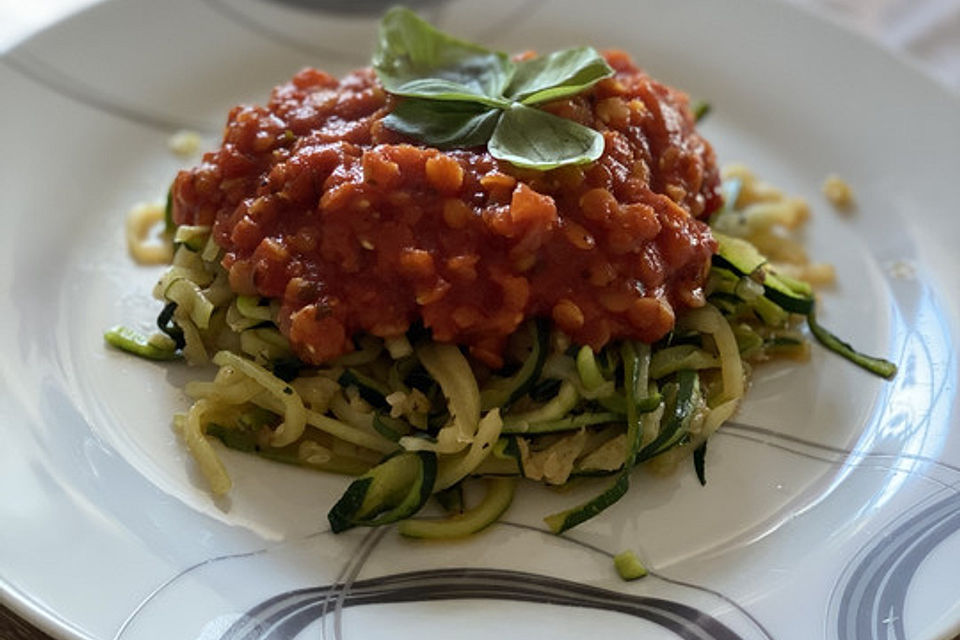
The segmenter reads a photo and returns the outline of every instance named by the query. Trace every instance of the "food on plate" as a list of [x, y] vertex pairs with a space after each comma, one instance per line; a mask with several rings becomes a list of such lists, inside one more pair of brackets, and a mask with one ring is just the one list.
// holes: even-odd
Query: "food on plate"
[[[805, 252], [781, 233], [803, 223], [807, 208], [735, 167], [723, 183], [713, 150], [697, 131], [687, 96], [644, 74], [623, 52], [599, 53], [588, 47], [514, 58], [441, 33], [406, 9], [393, 9], [382, 20], [373, 66], [338, 79], [309, 68], [275, 89], [266, 106], [239, 106], [230, 111], [222, 145], [173, 180], [164, 217], [176, 252], [153, 293], [165, 303], [157, 321], [161, 334], [147, 338], [121, 327], [106, 334], [111, 344], [149, 358], [176, 358], [220, 367], [213, 381], [190, 381], [185, 390], [196, 402], [174, 421], [215, 495], [228, 492], [232, 483], [211, 441], [277, 461], [357, 476], [327, 515], [333, 531], [398, 522], [404, 536], [435, 538], [466, 536], [494, 522], [510, 504], [518, 477], [557, 486], [585, 476], [611, 478], [597, 498], [545, 519], [559, 533], [595, 516], [624, 496], [636, 465], [672, 466], [692, 452], [702, 482], [707, 439], [738, 408], [752, 364], [782, 355], [803, 358], [808, 348], [800, 326], [805, 319], [819, 341], [876, 374], [892, 377], [894, 365], [858, 353], [815, 323], [812, 282], [832, 280], [830, 268], [809, 264]], [[465, 506], [463, 486], [486, 477], [486, 495], [478, 505]], [[433, 495], [451, 517], [437, 520], [414, 519]]]
[[621, 578], [626, 581], [632, 581], [646, 576], [649, 573], [637, 555], [631, 550], [626, 550], [614, 556], [614, 564], [617, 571]]
[[151, 233], [160, 222], [164, 220], [164, 209], [157, 205], [145, 203], [138, 205], [131, 210], [126, 219], [125, 234], [129, 254], [139, 263], [145, 265], [170, 263], [173, 256], [173, 248], [168, 238], [160, 237], [151, 237]]
[[822, 186], [822, 191], [824, 195], [833, 206], [840, 210], [849, 210], [854, 206], [855, 202], [853, 191], [849, 184], [839, 176], [831, 175], [827, 177]]
[[201, 135], [193, 131], [183, 130], [177, 132], [168, 139], [167, 146], [176, 155], [186, 158], [192, 156], [201, 150], [202, 140]]

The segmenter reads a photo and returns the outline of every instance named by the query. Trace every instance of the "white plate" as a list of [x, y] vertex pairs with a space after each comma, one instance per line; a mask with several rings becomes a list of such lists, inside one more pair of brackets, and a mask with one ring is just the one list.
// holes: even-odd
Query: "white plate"
[[[663, 479], [639, 472], [626, 500], [562, 538], [545, 533], [541, 517], [596, 490], [592, 485], [562, 496], [534, 486], [521, 491], [504, 524], [464, 543], [426, 544], [401, 540], [394, 530], [325, 533], [325, 512], [348, 481], [224, 452], [237, 486], [228, 502], [211, 501], [170, 427], [170, 415], [186, 405], [178, 387], [190, 372], [137, 360], [104, 348], [100, 332], [118, 322], [147, 328], [158, 310], [148, 293], [157, 270], [134, 267], [125, 254], [121, 222], [131, 203], [161, 197], [181, 161], [166, 150], [167, 137], [182, 126], [206, 132], [211, 145], [230, 105], [265, 99], [270, 88], [307, 64], [339, 73], [366, 61], [379, 2], [339, 3], [354, 13], [304, 8], [309, 2], [246, 0], [128, 0], [100, 4], [36, 36], [0, 59], [3, 221], [0, 260], [3, 445], [0, 449], [0, 583], [3, 601], [56, 635], [97, 639], [318, 637], [366, 638], [610, 636], [782, 639], [941, 638], [960, 630], [960, 438], [957, 396], [960, 264], [954, 246], [960, 235], [960, 100], [897, 60], [848, 33], [794, 9], [763, 1], [526, 2], [461, 0], [420, 2], [426, 15], [453, 32], [506, 50], [547, 49], [583, 43], [627, 49], [657, 77], [711, 100], [715, 109], [703, 127], [724, 161], [745, 160], [770, 180], [813, 202], [816, 216], [808, 235], [812, 254], [837, 266], [840, 284], [823, 296], [821, 320], [868, 352], [890, 354], [902, 367], [894, 382], [881, 382], [817, 347], [807, 366], [772, 365], [759, 370], [741, 415], [711, 440], [706, 488], [700, 488], [690, 468]], [[831, 171], [843, 175], [856, 189], [859, 207], [853, 215], [839, 216], [821, 199], [818, 186]], [[615, 577], [609, 555], [628, 548], [638, 551], [654, 575], [629, 585]]]

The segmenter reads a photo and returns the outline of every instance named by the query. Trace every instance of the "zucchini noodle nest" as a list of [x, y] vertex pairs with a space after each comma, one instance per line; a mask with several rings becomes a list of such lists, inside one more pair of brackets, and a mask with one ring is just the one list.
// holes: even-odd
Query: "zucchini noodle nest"
[[[356, 350], [323, 367], [299, 361], [276, 324], [277, 301], [233, 294], [220, 261], [221, 252], [206, 226], [179, 226], [171, 235], [174, 258], [153, 292], [165, 304], [158, 318], [159, 332], [148, 338], [121, 327], [106, 333], [110, 343], [144, 357], [217, 365], [213, 381], [193, 381], [185, 386], [193, 406], [173, 420], [214, 495], [227, 494], [232, 484], [214, 443], [283, 463], [357, 477], [328, 514], [333, 531], [400, 521], [400, 533], [415, 537], [440, 538], [468, 535], [494, 522], [510, 504], [518, 478], [559, 486], [583, 477], [608, 476], [611, 484], [593, 500], [545, 518], [557, 534], [602, 512], [626, 492], [633, 468], [643, 463], [659, 471], [670, 470], [692, 453], [701, 483], [707, 439], [739, 408], [754, 364], [779, 356], [804, 360], [810, 350], [800, 326], [805, 319], [823, 344], [879, 375], [892, 376], [895, 366], [857, 353], [815, 323], [812, 285], [832, 282], [832, 268], [808, 263], [804, 250], [789, 235], [807, 219], [807, 205], [758, 180], [742, 166], [725, 171], [725, 206], [709, 221], [720, 246], [710, 271], [706, 306], [681, 313], [671, 334], [653, 345], [629, 341], [612, 342], [598, 352], [575, 343], [544, 319], [529, 320], [509, 341], [504, 369], [492, 372], [455, 345], [434, 342], [421, 326], [397, 338], [356, 337]], [[150, 261], [165, 254], [140, 247], [157, 210], [142, 206], [133, 211], [128, 226], [132, 254]], [[488, 492], [478, 505], [464, 507], [463, 485], [486, 478]], [[433, 495], [449, 514], [446, 519], [411, 519]]]

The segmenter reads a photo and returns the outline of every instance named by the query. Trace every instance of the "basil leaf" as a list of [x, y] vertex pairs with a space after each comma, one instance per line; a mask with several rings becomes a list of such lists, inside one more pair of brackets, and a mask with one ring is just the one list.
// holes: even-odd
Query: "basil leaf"
[[501, 96], [513, 73], [514, 65], [505, 53], [491, 51], [479, 45], [458, 39], [438, 30], [408, 9], [397, 7], [387, 12], [381, 21], [377, 45], [373, 58], [373, 65], [382, 84], [388, 92], [406, 96], [430, 98], [436, 100], [463, 100], [506, 105]]
[[604, 140], [600, 133], [577, 123], [519, 103], [514, 103], [504, 111], [494, 130], [487, 149], [492, 156], [520, 167], [545, 170], [568, 164], [582, 164], [596, 160], [603, 154]]
[[408, 98], [399, 102], [392, 112], [384, 118], [383, 123], [389, 129], [439, 148], [459, 147], [464, 148], [484, 145], [490, 137], [501, 113], [499, 109], [468, 102], [440, 101]]
[[695, 122], [698, 123], [710, 113], [711, 107], [710, 103], [702, 100], [697, 100], [690, 105], [690, 109], [693, 114]]
[[581, 93], [600, 80], [611, 76], [614, 72], [603, 57], [592, 47], [578, 47], [553, 53], [547, 56], [535, 58], [518, 63], [514, 76], [506, 92], [507, 97], [528, 105], [545, 102]]
[[503, 108], [509, 105], [509, 101], [502, 98], [492, 98], [474, 93], [468, 86], [438, 78], [419, 78], [402, 84], [390, 92], [401, 96], [439, 101], [449, 101], [470, 102], [492, 107]]

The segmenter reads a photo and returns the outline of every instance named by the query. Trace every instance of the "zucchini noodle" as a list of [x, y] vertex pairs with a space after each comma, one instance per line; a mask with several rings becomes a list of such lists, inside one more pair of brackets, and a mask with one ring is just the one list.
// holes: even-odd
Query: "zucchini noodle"
[[182, 348], [184, 356], [189, 363], [195, 365], [207, 364], [209, 360], [209, 356], [198, 328], [186, 314], [180, 312], [178, 308], [174, 313], [174, 319], [182, 333], [184, 344]]
[[[252, 400], [264, 390], [258, 381], [247, 378], [228, 384], [220, 382], [206, 382], [194, 381], [188, 382], [185, 388], [185, 392], [194, 399], [203, 399], [228, 404], [241, 404]], [[228, 368], [224, 366], [221, 371]]]
[[412, 438], [403, 438], [400, 445], [409, 450], [429, 450], [445, 454], [457, 453], [473, 442], [478, 428], [480, 409], [480, 395], [478, 385], [468, 362], [456, 346], [447, 344], [429, 343], [420, 348], [417, 355], [425, 368], [439, 384], [444, 394], [448, 398], [451, 421], [449, 425], [440, 430], [436, 437], [436, 444]]
[[714, 306], [708, 304], [702, 308], [693, 310], [682, 316], [678, 323], [679, 328], [698, 332], [712, 336], [717, 346], [723, 383], [723, 400], [734, 400], [743, 396], [744, 390], [744, 371], [736, 338], [728, 322]]
[[714, 433], [720, 426], [734, 415], [739, 405], [740, 399], [739, 397], [724, 402], [709, 411], [702, 423], [702, 439], [705, 439]]
[[381, 453], [389, 453], [396, 450], [396, 445], [374, 434], [365, 432], [339, 421], [314, 411], [306, 411], [306, 417], [307, 423], [343, 441]]
[[271, 439], [271, 444], [276, 447], [282, 447], [295, 441], [302, 436], [307, 422], [307, 412], [299, 396], [293, 388], [260, 366], [233, 353], [226, 351], [220, 351], [213, 358], [213, 363], [222, 366], [230, 366], [243, 373], [259, 384], [268, 392], [278, 399], [283, 408], [283, 415], [284, 419], [276, 428]]
[[477, 433], [467, 451], [455, 457], [445, 459], [440, 463], [434, 489], [438, 491], [449, 488], [464, 478], [480, 465], [492, 449], [500, 434], [503, 425], [498, 409], [493, 409], [485, 415], [483, 419], [479, 421]]
[[178, 309], [182, 311], [198, 329], [207, 329], [214, 308], [212, 303], [206, 298], [197, 284], [185, 278], [179, 278], [168, 284], [163, 297], [178, 304]]
[[179, 421], [181, 433], [191, 454], [194, 458], [201, 472], [207, 481], [213, 494], [218, 496], [226, 494], [230, 490], [232, 483], [221, 460], [204, 434], [202, 419], [210, 406], [207, 400], [199, 400], [190, 409], [184, 418]]
[[531, 424], [558, 419], [570, 413], [580, 398], [576, 388], [570, 381], [564, 380], [561, 384], [557, 393], [550, 401], [538, 408], [523, 413], [512, 415], [505, 421], [505, 425], [512, 427], [519, 427], [518, 432], [529, 430]]
[[173, 256], [173, 246], [168, 237], [161, 237], [159, 241], [150, 241], [149, 237], [152, 230], [158, 226], [164, 219], [164, 209], [160, 205], [152, 204], [142, 204], [133, 208], [127, 215], [125, 225], [125, 234], [129, 253], [139, 264], [148, 265], [169, 263]]
[[335, 416], [343, 422], [355, 428], [371, 432], [374, 428], [374, 414], [368, 410], [359, 409], [346, 400], [342, 392], [338, 390], [331, 399], [330, 404], [330, 409]]

